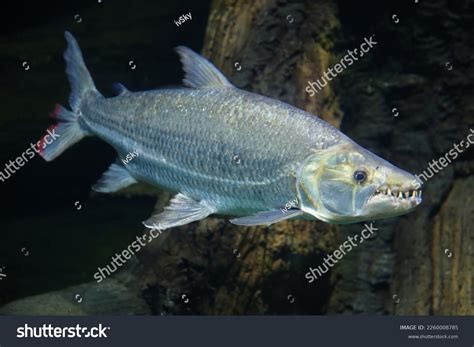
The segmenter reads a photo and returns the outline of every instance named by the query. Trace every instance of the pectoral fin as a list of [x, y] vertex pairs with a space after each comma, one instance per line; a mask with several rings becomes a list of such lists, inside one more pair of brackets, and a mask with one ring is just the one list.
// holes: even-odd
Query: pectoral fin
[[175, 197], [171, 199], [169, 206], [165, 207], [163, 212], [151, 217], [143, 223], [146, 227], [162, 230], [178, 226], [187, 224], [191, 222], [203, 219], [215, 212], [215, 209], [203, 201], [198, 202], [183, 194], [179, 193]]
[[112, 193], [124, 188], [137, 182], [130, 174], [122, 165], [117, 163], [113, 163], [103, 175], [96, 184], [91, 187], [95, 191], [103, 193]]
[[298, 209], [290, 209], [284, 213], [280, 210], [264, 211], [251, 216], [247, 216], [234, 219], [230, 220], [231, 223], [238, 225], [248, 226], [257, 225], [270, 225], [284, 220], [302, 215], [304, 212]]

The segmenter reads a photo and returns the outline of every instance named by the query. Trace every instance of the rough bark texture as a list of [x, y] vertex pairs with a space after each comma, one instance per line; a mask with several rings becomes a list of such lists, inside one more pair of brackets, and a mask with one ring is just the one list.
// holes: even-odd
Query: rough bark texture
[[466, 192], [472, 192], [474, 188], [474, 177], [470, 177], [456, 180], [449, 194], [435, 218], [432, 237], [432, 274], [431, 305], [433, 314], [448, 315], [473, 315], [472, 305], [473, 297], [472, 282], [474, 258], [472, 248], [474, 236], [472, 229], [472, 218], [474, 214], [474, 200], [472, 194], [464, 199], [458, 199]]
[[[374, 33], [379, 44], [375, 51], [350, 68], [341, 80], [341, 88], [337, 90], [345, 113], [341, 128], [359, 143], [412, 172], [423, 173], [431, 160], [443, 156], [457, 143], [466, 139], [474, 122], [472, 91], [473, 67], [472, 53], [473, 49], [471, 26], [473, 4], [469, 1], [459, 1], [451, 8], [446, 1], [422, 2], [403, 12], [384, 10], [379, 13], [379, 20], [372, 26], [363, 26], [367, 36]], [[392, 221], [378, 221], [379, 235], [372, 243], [351, 253], [334, 271], [338, 274], [331, 297], [330, 312], [347, 312], [413, 314], [473, 314], [471, 283], [473, 274], [468, 264], [472, 264], [473, 212], [468, 203], [472, 196], [473, 152], [467, 148], [454, 164], [450, 165], [425, 184], [423, 205], [414, 213]], [[393, 12], [398, 14], [400, 23], [389, 22]], [[347, 45], [355, 48], [357, 43], [353, 41]], [[343, 232], [354, 228], [343, 228]]]

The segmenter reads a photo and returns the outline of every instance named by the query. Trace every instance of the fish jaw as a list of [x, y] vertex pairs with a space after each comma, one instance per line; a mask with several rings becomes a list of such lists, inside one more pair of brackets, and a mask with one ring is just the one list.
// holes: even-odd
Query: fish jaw
[[297, 177], [297, 190], [300, 203], [300, 209], [316, 218], [329, 223], [340, 224], [346, 224], [364, 221], [394, 217], [413, 211], [422, 201], [421, 185], [415, 176], [397, 167], [349, 140], [345, 143], [322, 151], [317, 151], [308, 157], [298, 170]]
[[386, 177], [385, 183], [375, 190], [372, 196], [368, 199], [364, 213], [373, 216], [373, 219], [379, 219], [397, 216], [413, 211], [416, 207], [422, 203], [422, 194], [421, 185], [418, 179], [413, 175], [392, 165], [384, 160], [379, 158], [386, 164], [379, 169]]

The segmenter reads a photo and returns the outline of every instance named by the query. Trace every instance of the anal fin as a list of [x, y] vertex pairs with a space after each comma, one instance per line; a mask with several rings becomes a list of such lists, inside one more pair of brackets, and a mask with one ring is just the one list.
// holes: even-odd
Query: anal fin
[[261, 225], [270, 225], [281, 221], [299, 216], [305, 213], [298, 209], [291, 209], [284, 213], [280, 210], [276, 210], [260, 212], [254, 215], [237, 218], [230, 220], [231, 223], [238, 225], [246, 226]]
[[95, 191], [103, 193], [110, 193], [115, 192], [131, 185], [137, 182], [123, 166], [114, 162], [103, 175], [96, 184], [91, 187]]
[[160, 213], [151, 217], [143, 223], [146, 227], [162, 230], [187, 224], [191, 222], [203, 219], [215, 212], [215, 209], [203, 201], [198, 202], [191, 198], [181, 193], [180, 193], [171, 199], [169, 206], [165, 207], [163, 212]]

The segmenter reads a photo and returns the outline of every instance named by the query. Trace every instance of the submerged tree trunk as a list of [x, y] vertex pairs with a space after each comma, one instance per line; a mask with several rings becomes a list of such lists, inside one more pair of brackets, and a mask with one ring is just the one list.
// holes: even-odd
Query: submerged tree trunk
[[[341, 128], [360, 144], [411, 172], [423, 173], [433, 159], [443, 156], [453, 148], [453, 144], [465, 141], [474, 123], [473, 84], [472, 33], [468, 29], [473, 19], [473, 1], [459, 1], [455, 7], [449, 7], [447, 1], [418, 2], [405, 9], [383, 9], [374, 25], [356, 29], [366, 31], [360, 38], [374, 34], [378, 44], [374, 51], [350, 68], [341, 80], [341, 88], [337, 89], [345, 113]], [[474, 260], [472, 249], [474, 215], [472, 205], [474, 153], [470, 148], [451, 164], [424, 184], [423, 203], [414, 213], [391, 220], [377, 221], [378, 237], [353, 252], [335, 270], [336, 278], [328, 312], [411, 314], [473, 314], [472, 268]], [[343, 233], [357, 232], [358, 226], [342, 228]], [[363, 16], [363, 11], [352, 9], [350, 16]], [[348, 48], [357, 47], [358, 42], [348, 40]], [[398, 22], [388, 20], [397, 13]], [[341, 18], [350, 14], [341, 13]]]

